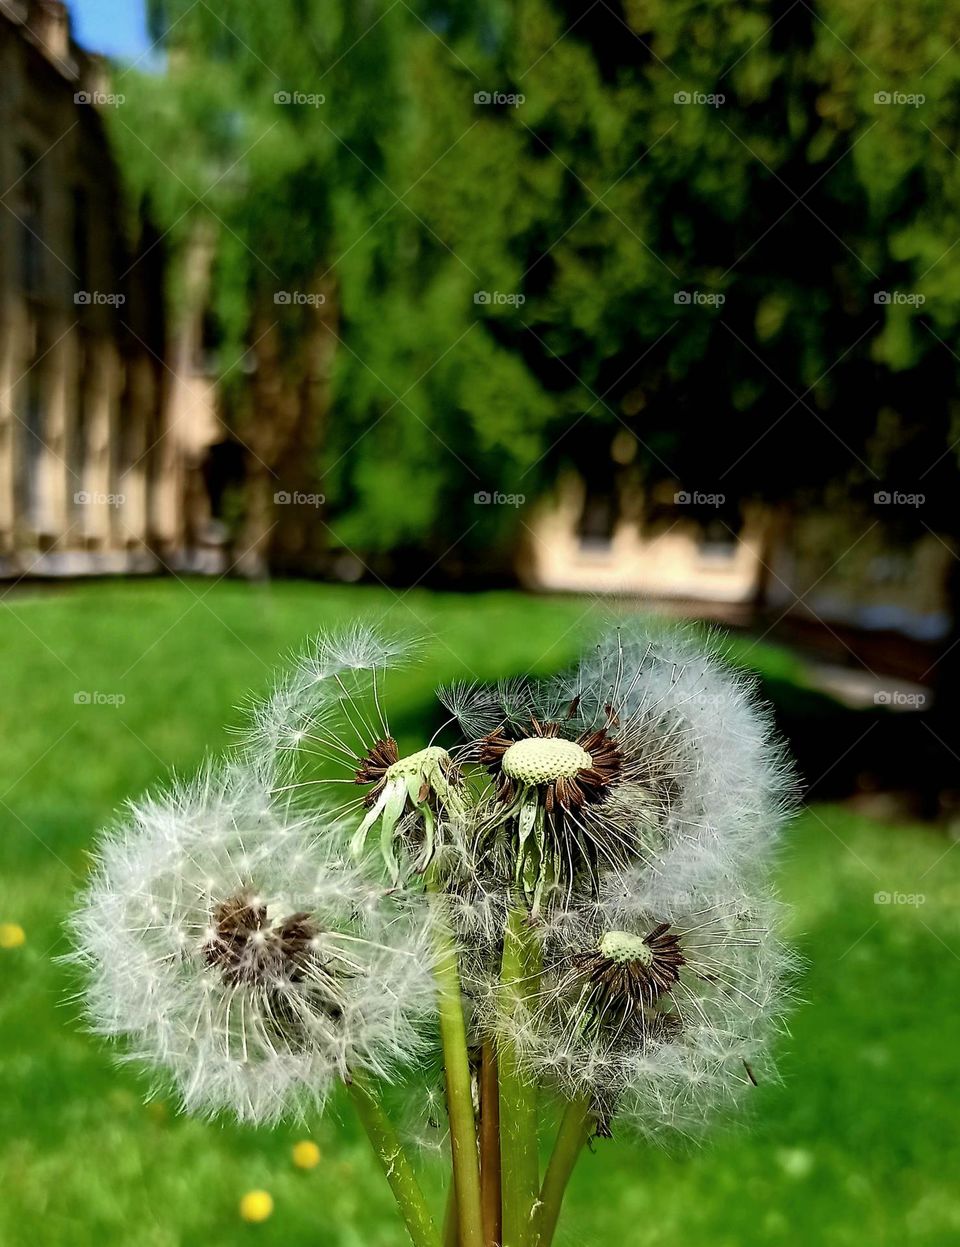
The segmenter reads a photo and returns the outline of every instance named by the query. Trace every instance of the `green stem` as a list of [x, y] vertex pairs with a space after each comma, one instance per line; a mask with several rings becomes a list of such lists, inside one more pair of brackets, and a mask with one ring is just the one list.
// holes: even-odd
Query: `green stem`
[[458, 1227], [455, 1183], [452, 1176], [451, 1177], [444, 1220], [443, 1237], [443, 1247], [458, 1247]]
[[596, 1117], [587, 1100], [577, 1100], [569, 1103], [563, 1116], [554, 1148], [548, 1165], [540, 1195], [540, 1205], [537, 1219], [535, 1247], [550, 1247], [558, 1220], [567, 1185], [580, 1153], [590, 1136], [596, 1124]]
[[460, 1247], [483, 1247], [480, 1173], [469, 1061], [455, 941], [449, 929], [434, 881], [428, 881], [437, 918], [437, 962], [435, 974], [438, 988], [439, 1023], [443, 1050]]
[[357, 1112], [395, 1197], [400, 1213], [415, 1247], [441, 1247], [439, 1236], [414, 1171], [374, 1088], [363, 1075], [354, 1074], [348, 1086]]
[[[536, 1089], [521, 1070], [515, 1045], [505, 1038], [499, 1042], [498, 1061], [500, 1096], [502, 1195], [503, 1204], [502, 1247], [528, 1247], [532, 1242], [532, 1220], [539, 1193], [539, 1166], [537, 1148], [537, 1114]], [[518, 909], [509, 914], [505, 933], [501, 973], [501, 988], [505, 996], [505, 1007], [512, 1012], [525, 1008], [527, 998], [536, 992], [540, 961], [540, 948], [526, 909]]]

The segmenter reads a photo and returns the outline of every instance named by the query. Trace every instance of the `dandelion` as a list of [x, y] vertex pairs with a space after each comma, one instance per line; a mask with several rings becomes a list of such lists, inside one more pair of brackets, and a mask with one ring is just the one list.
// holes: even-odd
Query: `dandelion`
[[585, 884], [595, 891], [602, 873], [640, 862], [672, 880], [733, 877], [771, 843], [789, 807], [792, 782], [765, 712], [757, 705], [748, 680], [730, 672], [704, 647], [682, 632], [641, 633], [622, 629], [609, 636], [568, 675], [541, 682], [511, 682], [494, 691], [456, 686], [442, 693], [446, 706], [474, 738], [461, 757], [479, 762], [492, 778], [492, 791], [475, 812], [477, 839], [500, 870], [509, 869], [526, 902], [537, 913], [545, 896], [561, 900]]
[[[385, 672], [409, 656], [409, 646], [387, 639], [373, 629], [357, 628], [343, 634], [319, 638], [297, 661], [266, 701], [254, 707], [254, 725], [247, 742], [255, 762], [285, 791], [327, 790], [339, 784], [357, 785], [367, 790], [338, 804], [325, 801], [329, 813], [342, 820], [362, 814], [350, 840], [353, 853], [359, 857], [372, 830], [379, 824], [379, 848], [391, 882], [398, 883], [401, 875], [398, 847], [406, 853], [415, 872], [422, 873], [431, 865], [440, 847], [448, 841], [447, 824], [464, 819], [466, 808], [460, 773], [447, 750], [431, 741], [427, 746], [402, 757], [388, 723], [380, 694]], [[310, 769], [319, 764], [319, 775]]]
[[320, 1163], [321, 1153], [317, 1144], [311, 1140], [302, 1140], [294, 1144], [291, 1150], [291, 1155], [294, 1165], [298, 1168], [306, 1170], [313, 1169]]
[[11, 950], [18, 948], [24, 945], [26, 941], [26, 935], [22, 926], [17, 923], [9, 922], [0, 924], [0, 949]]
[[272, 1214], [274, 1207], [273, 1197], [265, 1190], [251, 1190], [243, 1195], [240, 1201], [239, 1210], [241, 1218], [248, 1223], [261, 1223], [267, 1220]]
[[268, 1121], [321, 1104], [334, 1083], [366, 1070], [384, 1078], [423, 1048], [420, 1024], [433, 1000], [430, 918], [416, 898], [390, 898], [354, 864], [337, 859], [321, 824], [270, 797], [248, 772], [230, 768], [208, 772], [163, 796], [141, 800], [101, 844], [98, 866], [73, 923], [77, 951], [74, 957], [88, 971], [87, 1010], [97, 1032], [128, 1038], [129, 1054], [169, 1071], [185, 1108], [210, 1114], [224, 1110], [243, 1120]]
[[369, 809], [356, 831], [352, 845], [354, 854], [359, 856], [370, 830], [379, 819], [381, 826], [381, 855], [393, 881], [398, 881], [400, 872], [393, 846], [401, 818], [409, 810], [418, 818], [422, 828], [422, 845], [416, 861], [416, 869], [422, 873], [433, 860], [437, 842], [438, 810], [449, 816], [462, 818], [466, 810], [459, 792], [459, 778], [449, 753], [435, 744], [400, 759], [395, 741], [389, 736], [376, 742], [360, 762], [355, 777], [356, 783], [373, 785], [363, 801]]
[[791, 963], [778, 937], [780, 908], [765, 888], [721, 897], [701, 892], [674, 894], [636, 870], [606, 877], [599, 898], [556, 914], [543, 931], [543, 968], [536, 991], [527, 996], [523, 1009], [500, 1010], [494, 1025], [503, 1031], [530, 1076], [559, 1090], [564, 1099], [587, 1104], [600, 1134], [609, 1133], [614, 1116], [650, 1136], [670, 1129], [690, 1133], [701, 1130], [713, 1111], [733, 1107], [760, 1079], [770, 1079], [769, 1042], [783, 1015], [785, 976]]
[[[490, 690], [458, 685], [439, 695], [452, 718], [411, 752], [401, 752], [384, 704], [385, 674], [408, 658], [409, 646], [362, 627], [316, 641], [254, 711], [244, 748], [238, 759], [136, 804], [106, 838], [74, 924], [76, 960], [87, 972], [86, 1010], [98, 1032], [127, 1040], [127, 1054], [167, 1071], [185, 1108], [261, 1122], [320, 1107], [335, 1084], [345, 1082], [416, 1247], [440, 1247], [441, 1239], [408, 1154], [388, 1116], [377, 1085], [406, 1069], [426, 1148], [449, 1148], [454, 1192], [448, 1236], [464, 1247], [497, 1243], [549, 1247], [572, 1166], [587, 1139], [626, 1131], [694, 1133], [774, 1076], [769, 1047], [782, 1018], [790, 960], [778, 937], [780, 910], [767, 881], [770, 855], [793, 798], [791, 773], [748, 678], [731, 672], [694, 633], [633, 624], [606, 635], [572, 672], [547, 681], [516, 680]], [[538, 1096], [566, 1105], [552, 1157], [541, 1180], [537, 1141]], [[248, 1192], [240, 1206], [245, 1220], [264, 1220], [273, 1208], [267, 1192]], [[317, 1144], [303, 1138], [291, 1148], [292, 1164], [308, 1170], [320, 1162]], [[459, 724], [464, 743], [446, 746], [438, 738], [451, 721]]]

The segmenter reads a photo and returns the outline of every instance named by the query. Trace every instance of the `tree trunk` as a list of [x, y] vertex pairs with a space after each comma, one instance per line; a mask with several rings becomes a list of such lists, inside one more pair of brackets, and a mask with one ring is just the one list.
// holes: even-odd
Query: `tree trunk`
[[262, 578], [272, 569], [303, 574], [320, 568], [326, 544], [320, 516], [324, 505], [319, 461], [331, 400], [331, 380], [337, 342], [338, 311], [335, 284], [331, 278], [313, 283], [318, 302], [296, 309], [301, 321], [293, 350], [288, 349], [279, 328], [277, 306], [262, 304], [252, 322], [254, 366], [248, 417], [240, 422], [238, 432], [247, 452], [244, 495], [244, 515], [234, 548], [234, 571], [247, 578]]

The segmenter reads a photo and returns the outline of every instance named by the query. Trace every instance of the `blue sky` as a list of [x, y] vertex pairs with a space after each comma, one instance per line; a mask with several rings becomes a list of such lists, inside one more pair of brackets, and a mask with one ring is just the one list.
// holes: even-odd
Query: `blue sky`
[[74, 36], [78, 43], [90, 50], [123, 60], [134, 60], [146, 50], [150, 43], [146, 30], [145, 7], [146, 0], [67, 0], [72, 20]]

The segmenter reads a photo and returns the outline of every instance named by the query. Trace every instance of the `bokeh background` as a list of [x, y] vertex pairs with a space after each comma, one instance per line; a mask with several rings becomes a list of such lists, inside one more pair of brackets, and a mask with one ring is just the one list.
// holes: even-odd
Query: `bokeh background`
[[[779, 873], [804, 965], [791, 1032], [780, 1044], [783, 1085], [757, 1087], [750, 1122], [698, 1147], [599, 1143], [572, 1182], [559, 1243], [946, 1245], [960, 1241], [955, 1059], [960, 975], [960, 728], [960, 477], [960, 4], [852, 0], [667, 3], [656, 0], [409, 2], [405, 0], [0, 0], [0, 798], [0, 1244], [186, 1247], [202, 1244], [401, 1244], [389, 1194], [344, 1103], [322, 1121], [273, 1133], [186, 1120], [81, 1029], [62, 928], [97, 829], [124, 798], [230, 744], [247, 690], [263, 691], [281, 657], [318, 629], [366, 618], [423, 637], [430, 660], [392, 682], [393, 718], [410, 741], [435, 717], [435, 683], [561, 669], [601, 621], [636, 612], [670, 614], [720, 629], [730, 663], [755, 671], [801, 766], [807, 804], [787, 838]], [[425, 1128], [422, 1164], [440, 1200], [440, 1130]], [[269, 1220], [245, 1224], [239, 1201], [261, 1187], [275, 1200]], [[310, 1137], [321, 1163], [298, 1169], [290, 1148]]]

